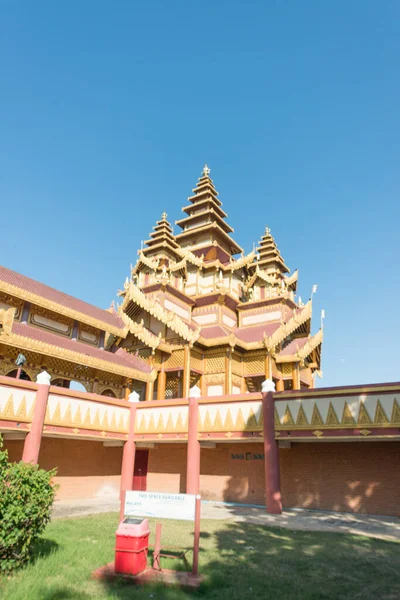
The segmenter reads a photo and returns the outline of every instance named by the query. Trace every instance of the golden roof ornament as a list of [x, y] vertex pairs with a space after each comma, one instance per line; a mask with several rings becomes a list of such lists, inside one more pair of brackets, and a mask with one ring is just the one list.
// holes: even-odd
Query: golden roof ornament
[[265, 231], [265, 235], [270, 235], [271, 231], [271, 229], [267, 226], [266, 225]]
[[209, 167], [208, 167], [206, 163], [203, 169], [202, 174], [207, 177], [209, 177], [210, 171], [211, 171]]
[[167, 220], [167, 216], [168, 216], [166, 212], [164, 211], [162, 214], [162, 220], [165, 221]]

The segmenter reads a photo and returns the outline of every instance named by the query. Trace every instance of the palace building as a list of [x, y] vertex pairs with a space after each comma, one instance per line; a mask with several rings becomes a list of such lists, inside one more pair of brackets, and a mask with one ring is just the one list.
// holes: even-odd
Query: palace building
[[[237, 243], [206, 165], [183, 210], [185, 217], [175, 222], [180, 231], [175, 234], [165, 212], [155, 224], [119, 294], [120, 300], [105, 311], [0, 266], [0, 429], [11, 457], [18, 461], [36, 443], [40, 448], [39, 465], [58, 468], [59, 498], [118, 497], [123, 445], [134, 444], [135, 469], [122, 487], [182, 492], [188, 488], [190, 435], [195, 435], [199, 448], [199, 472], [190, 485], [208, 499], [253, 503], [265, 503], [267, 469], [262, 383], [267, 380], [275, 387], [272, 431], [279, 452], [283, 505], [396, 514], [400, 489], [391, 479], [399, 465], [400, 387], [395, 384], [326, 390], [315, 387], [315, 377], [320, 374], [323, 331], [311, 333], [312, 299], [305, 304], [296, 296], [298, 272], [290, 273], [268, 226], [261, 230], [259, 246], [247, 255]], [[37, 442], [32, 442], [37, 408], [43, 400], [45, 413]], [[197, 396], [195, 433], [190, 434], [190, 396]], [[51, 377], [46, 395], [39, 380], [44, 371]], [[86, 393], [69, 389], [71, 381], [83, 384]], [[133, 396], [140, 401], [133, 412], [129, 407]], [[18, 368], [16, 358], [23, 354], [24, 364]]]

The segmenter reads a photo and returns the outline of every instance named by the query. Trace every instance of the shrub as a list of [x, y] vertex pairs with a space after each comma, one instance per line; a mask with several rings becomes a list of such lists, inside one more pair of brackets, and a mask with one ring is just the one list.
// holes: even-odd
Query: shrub
[[51, 509], [57, 487], [51, 481], [57, 470], [46, 471], [35, 465], [21, 463], [9, 463], [8, 458], [8, 452], [2, 450], [2, 441], [0, 436], [0, 572], [8, 572], [21, 566], [29, 560], [34, 543], [43, 531], [46, 525], [50, 521]]

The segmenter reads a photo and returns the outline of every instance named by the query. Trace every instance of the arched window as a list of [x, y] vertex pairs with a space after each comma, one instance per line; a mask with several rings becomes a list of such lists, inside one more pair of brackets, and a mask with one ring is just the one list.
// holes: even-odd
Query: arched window
[[[29, 375], [23, 370], [21, 372], [20, 379], [28, 381], [31, 381], [31, 379]], [[16, 378], [18, 370], [19, 369], [14, 369], [8, 373], [7, 376]]]
[[107, 397], [116, 398], [116, 396], [114, 392], [110, 389], [105, 389], [107, 390], [102, 391], [100, 395], [107, 396]]
[[81, 392], [85, 392], [87, 391], [84, 385], [81, 383], [77, 381], [71, 380], [73, 381], [70, 381], [69, 389]]

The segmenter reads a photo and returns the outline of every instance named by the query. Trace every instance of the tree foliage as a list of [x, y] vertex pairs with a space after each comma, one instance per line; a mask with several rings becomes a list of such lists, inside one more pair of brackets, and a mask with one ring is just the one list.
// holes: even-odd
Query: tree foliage
[[28, 561], [31, 555], [33, 544], [44, 530], [51, 517], [51, 509], [57, 487], [53, 484], [52, 479], [56, 473], [56, 470], [47, 471], [37, 466], [21, 462], [17, 463], [9, 463], [7, 451], [2, 450], [2, 442], [0, 436], [0, 572], [8, 572], [18, 568]]

